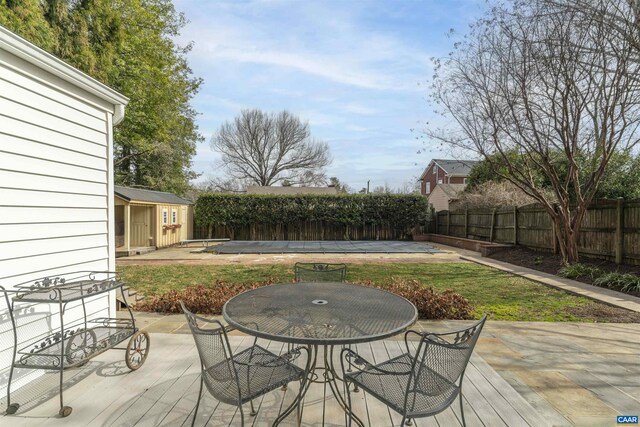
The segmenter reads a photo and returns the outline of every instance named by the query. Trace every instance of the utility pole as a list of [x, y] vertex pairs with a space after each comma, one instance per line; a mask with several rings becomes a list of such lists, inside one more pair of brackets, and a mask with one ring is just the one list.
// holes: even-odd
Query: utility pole
[[367, 189], [366, 194], [369, 194], [370, 182], [370, 180], [368, 180], [367, 183]]

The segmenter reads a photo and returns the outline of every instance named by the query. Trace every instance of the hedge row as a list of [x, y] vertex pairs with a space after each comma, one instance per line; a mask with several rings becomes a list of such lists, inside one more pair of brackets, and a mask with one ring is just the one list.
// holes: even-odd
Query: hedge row
[[423, 224], [427, 221], [429, 212], [427, 199], [419, 195], [393, 195], [389, 194], [377, 195], [350, 194], [338, 195], [267, 195], [221, 194], [202, 194], [196, 201], [194, 209], [194, 219], [198, 226], [221, 225], [232, 227], [255, 224], [288, 224], [309, 221], [318, 221], [332, 224], [354, 226], [391, 224], [398, 228], [410, 228]]

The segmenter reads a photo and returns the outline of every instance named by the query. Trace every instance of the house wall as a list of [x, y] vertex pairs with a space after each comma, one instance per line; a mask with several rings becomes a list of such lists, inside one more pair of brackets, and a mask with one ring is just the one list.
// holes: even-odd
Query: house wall
[[[426, 169], [426, 173], [423, 174], [421, 181], [421, 194], [428, 197], [432, 191], [433, 192], [437, 184], [441, 183], [446, 184], [465, 184], [467, 176], [449, 176], [445, 170], [431, 162]], [[427, 191], [427, 184], [428, 182], [430, 191]], [[434, 171], [434, 165], [436, 170]]]
[[[111, 160], [112, 144], [111, 125], [114, 105], [7, 51], [0, 45], [0, 285], [11, 290], [16, 284], [47, 276], [54, 276], [80, 270], [104, 271], [115, 269], [113, 241], [112, 174]], [[57, 305], [39, 305], [31, 307], [24, 303], [15, 307], [22, 309], [17, 314], [19, 345], [44, 337], [59, 328]], [[13, 332], [10, 325], [5, 299], [0, 295], [0, 355], [0, 394], [5, 392], [12, 352]], [[87, 301], [87, 313], [90, 318], [115, 315], [114, 296], [106, 294]], [[82, 318], [82, 311], [79, 302], [70, 304], [65, 311], [65, 323], [71, 323]], [[12, 387], [17, 388], [40, 375], [42, 371], [23, 371], [15, 379]]]
[[466, 181], [467, 177], [459, 176], [450, 176], [452, 177], [447, 177], [447, 179], [446, 183], [451, 184], [466, 184]]
[[429, 202], [432, 206], [436, 212], [443, 210], [449, 210], [449, 197], [440, 187], [436, 187], [431, 193], [428, 198]]
[[[431, 162], [422, 178], [421, 185], [421, 194], [427, 196], [433, 192], [439, 180], [443, 181], [440, 183], [448, 183], [445, 181], [446, 173], [443, 169]], [[427, 191], [427, 183], [430, 183], [429, 191]], [[434, 171], [434, 165], [436, 170]]]

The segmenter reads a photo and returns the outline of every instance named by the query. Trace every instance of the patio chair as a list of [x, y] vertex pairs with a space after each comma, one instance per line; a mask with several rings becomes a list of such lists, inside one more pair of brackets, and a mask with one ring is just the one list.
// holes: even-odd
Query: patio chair
[[314, 263], [303, 263], [297, 262], [294, 267], [296, 282], [346, 282], [346, 264]]
[[[436, 415], [446, 409], [459, 397], [462, 424], [465, 425], [462, 395], [462, 382], [465, 370], [486, 319], [486, 314], [480, 321], [465, 329], [442, 333], [417, 332], [412, 330], [405, 333], [406, 353], [377, 365], [373, 365], [351, 350], [343, 349], [341, 353], [341, 363], [345, 381], [348, 407], [352, 408], [349, 388], [349, 382], [361, 388], [403, 416], [402, 424], [411, 425], [411, 419]], [[416, 351], [412, 351], [407, 338], [415, 334], [420, 338]], [[345, 362], [358, 369], [350, 374], [345, 371]], [[349, 416], [349, 427], [351, 424], [351, 416]]]
[[[219, 321], [207, 319], [193, 314], [185, 307], [184, 303], [180, 301], [181, 306], [194, 338], [201, 362], [201, 378], [198, 398], [193, 417], [192, 427], [195, 422], [204, 384], [211, 395], [219, 401], [239, 407], [242, 425], [244, 426], [244, 413], [241, 405], [250, 402], [252, 416], [257, 414], [253, 405], [254, 399], [287, 384], [292, 381], [298, 380], [302, 381], [305, 371], [290, 362], [301, 354], [299, 350], [307, 348], [298, 347], [285, 354], [279, 356], [254, 343], [251, 347], [233, 354], [226, 334], [234, 328], [223, 326]], [[210, 324], [213, 328], [200, 327], [199, 322], [205, 326]]]

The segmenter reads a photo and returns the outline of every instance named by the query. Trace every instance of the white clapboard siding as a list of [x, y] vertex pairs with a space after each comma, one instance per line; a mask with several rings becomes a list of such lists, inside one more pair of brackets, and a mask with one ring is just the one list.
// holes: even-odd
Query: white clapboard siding
[[65, 147], [37, 142], [11, 135], [4, 135], [2, 144], [3, 150], [10, 153], [28, 156], [33, 156], [37, 152], [37, 157], [51, 161], [83, 167], [91, 169], [105, 171], [107, 165], [103, 156], [92, 156], [81, 152], [70, 150]]
[[49, 223], [31, 224], [26, 228], [21, 224], [0, 224], [0, 243], [8, 242], [8, 236], [20, 236], [18, 241], [25, 241], [42, 240], [60, 237], [64, 237], [77, 236], [89, 234], [106, 234], [108, 230], [106, 221], [89, 222]]
[[[15, 68], [3, 68], [1, 59], [0, 62], [0, 79], [1, 79], [27, 91], [41, 95], [59, 103], [60, 104], [80, 111], [87, 115], [93, 116], [104, 121], [104, 110], [97, 108], [91, 108], [88, 103], [59, 89], [53, 85], [42, 84], [37, 81], [37, 79], [30, 76], [25, 72], [21, 72]], [[20, 96], [17, 92], [15, 96]], [[19, 98], [22, 99], [29, 99], [27, 98]]]
[[92, 248], [106, 246], [106, 234], [76, 236], [50, 239], [35, 245], [33, 241], [15, 241], [4, 243], [0, 243], [0, 253], [4, 253], [3, 260], [45, 255], [59, 252], [61, 248], [67, 248], [68, 251], [77, 248]]
[[99, 157], [106, 157], [106, 142], [98, 140], [94, 141], [89, 141], [74, 137], [63, 133], [59, 133], [45, 127], [27, 122], [20, 121], [8, 116], [0, 114], [0, 133], [8, 135], [14, 135], [20, 138], [53, 145]]
[[104, 138], [105, 133], [104, 129], [99, 131], [88, 128], [82, 123], [76, 123], [68, 119], [64, 119], [17, 102], [14, 102], [0, 96], [0, 111], [10, 112], [11, 117], [19, 120], [37, 124], [54, 130], [57, 132], [73, 136], [82, 139], [93, 142]]
[[25, 190], [17, 188], [2, 188], [0, 183], [0, 200], [4, 200], [11, 201], [12, 205], [37, 207], [41, 206], [48, 207], [55, 207], [60, 206], [86, 208], [94, 208], [107, 209], [107, 195], [101, 195], [101, 196], [47, 192], [31, 190]]
[[[0, 271], [4, 275], [0, 280], [0, 286], [7, 286], [11, 287], [13, 284], [27, 280], [30, 275], [35, 277], [67, 271], [86, 270], [92, 270], [88, 266], [89, 263], [96, 263], [93, 265], [100, 265], [99, 270], [106, 270], [109, 253], [107, 246], [95, 248], [86, 248], [71, 250], [60, 251], [26, 258], [15, 258], [8, 260], [0, 259]], [[13, 276], [4, 276], [8, 272], [14, 272]]]
[[[106, 252], [103, 250], [85, 250], [83, 251], [74, 253], [71, 257], [67, 256], [66, 262], [58, 260], [52, 257], [46, 257], [54, 261], [47, 264], [39, 263], [31, 268], [28, 273], [25, 273], [18, 276], [4, 278], [0, 279], [0, 286], [11, 287], [17, 283], [32, 282], [46, 276], [51, 276], [79, 271], [101, 271], [105, 269], [105, 260]], [[45, 306], [46, 307], [39, 306], [37, 310], [51, 312], [51, 307]], [[19, 267], [24, 260], [19, 260], [13, 263]], [[53, 263], [59, 261], [57, 265]]]
[[2, 215], [0, 215], [0, 224], [19, 224], [34, 223], [69, 222], [92, 221], [107, 221], [107, 212], [103, 209], [62, 208], [53, 208], [41, 207], [37, 208], [25, 207], [11, 207], [1, 207], [2, 211]]
[[64, 104], [58, 99], [46, 97], [39, 93], [33, 92], [15, 84], [15, 82], [9, 82], [0, 78], [0, 97], [6, 97], [8, 93], [12, 93], [12, 101], [34, 106], [41, 111], [46, 112], [55, 116], [78, 123], [95, 130], [106, 133], [105, 121], [102, 114], [94, 114], [80, 110]]
[[62, 192], [95, 195], [104, 195], [108, 186], [104, 183], [97, 183], [74, 179], [57, 177], [44, 174], [39, 174], [2, 170], [0, 167], [0, 183], [3, 183], [6, 187], [10, 187], [14, 188], [18, 187], [27, 190], [33, 190], [55, 192]]
[[107, 175], [106, 171], [100, 171], [56, 162], [42, 159], [35, 157], [39, 153], [34, 153], [34, 157], [29, 157], [9, 153], [2, 151], [3, 145], [0, 141], [0, 164], [9, 164], [13, 170], [21, 170], [26, 172], [41, 173], [54, 173], [58, 176], [75, 179], [80, 179], [88, 181], [103, 183], [107, 183]]

